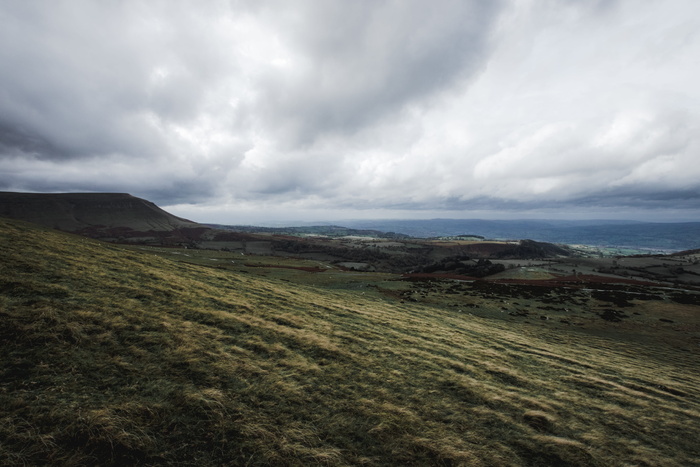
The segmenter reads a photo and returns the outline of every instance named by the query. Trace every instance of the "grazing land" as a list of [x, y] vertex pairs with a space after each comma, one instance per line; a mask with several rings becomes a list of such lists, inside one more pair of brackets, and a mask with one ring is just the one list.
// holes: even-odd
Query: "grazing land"
[[[111, 244], [0, 218], [0, 463], [7, 465], [471, 465], [677, 466], [700, 465], [700, 319], [692, 253], [664, 259], [642, 258], [642, 264], [626, 265], [627, 258], [578, 258], [574, 267], [568, 260], [491, 259], [492, 264], [503, 262], [503, 271], [477, 280], [456, 271], [474, 260], [443, 261], [441, 253], [430, 261], [447, 269], [409, 273], [354, 270], [318, 257], [255, 255], [253, 251], [191, 249]], [[679, 279], [678, 268], [691, 271]]]

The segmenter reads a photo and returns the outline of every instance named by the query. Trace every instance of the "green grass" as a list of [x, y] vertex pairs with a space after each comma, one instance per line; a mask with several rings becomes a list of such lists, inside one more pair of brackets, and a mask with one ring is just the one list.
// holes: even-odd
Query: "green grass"
[[[125, 465], [139, 464], [204, 465], [662, 465], [677, 466], [700, 465], [700, 379], [697, 352], [680, 352], [671, 346], [652, 349], [631, 342], [482, 318], [429, 304], [406, 303], [382, 293], [311, 282], [324, 274], [274, 268], [263, 276], [260, 268], [235, 269], [171, 259], [160, 253], [106, 244], [0, 219], [0, 465]], [[374, 275], [367, 282], [385, 280]]]

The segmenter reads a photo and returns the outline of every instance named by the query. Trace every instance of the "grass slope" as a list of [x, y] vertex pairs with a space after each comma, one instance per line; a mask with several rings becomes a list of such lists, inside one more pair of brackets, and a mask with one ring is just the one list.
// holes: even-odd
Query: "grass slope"
[[700, 465], [700, 379], [697, 355], [668, 349], [650, 349], [631, 343], [566, 332], [551, 333], [420, 304], [410, 304], [349, 290], [332, 290], [187, 263], [0, 219], [0, 465], [120, 465], [129, 464], [224, 465]]
[[152, 231], [169, 232], [179, 228], [202, 228], [199, 224], [170, 214], [149, 201], [124, 193], [34, 193], [0, 192], [0, 216], [23, 220], [70, 232], [83, 231], [102, 232], [101, 238], [109, 236], [105, 232], [115, 227], [122, 234], [130, 230], [140, 231], [146, 233]]

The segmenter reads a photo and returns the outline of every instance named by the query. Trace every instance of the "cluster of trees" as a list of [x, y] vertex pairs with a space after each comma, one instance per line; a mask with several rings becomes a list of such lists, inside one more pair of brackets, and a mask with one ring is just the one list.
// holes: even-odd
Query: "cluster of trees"
[[291, 227], [271, 227], [249, 226], [231, 226], [215, 224], [207, 224], [215, 228], [236, 232], [253, 233], [266, 233], [280, 235], [292, 235], [294, 236], [308, 234], [332, 237], [355, 236], [361, 236], [371, 238], [398, 239], [407, 239], [412, 238], [408, 235], [394, 232], [385, 232], [367, 229], [356, 229], [339, 226], [331, 225]]
[[496, 254], [500, 257], [519, 258], [547, 258], [561, 256], [570, 257], [572, 252], [558, 245], [530, 240], [520, 240], [519, 244], [513, 248]]
[[373, 263], [379, 260], [388, 260], [392, 256], [376, 249], [362, 248], [340, 247], [322, 244], [314, 242], [289, 240], [274, 240], [273, 247], [275, 251], [293, 254], [312, 253], [318, 253], [332, 256], [344, 261]]
[[504, 264], [496, 264], [487, 259], [480, 259], [475, 262], [471, 260], [468, 256], [462, 255], [458, 255], [444, 258], [440, 261], [428, 265], [421, 268], [420, 272], [429, 273], [441, 272], [446, 273], [451, 273], [476, 277], [485, 277], [505, 270]]

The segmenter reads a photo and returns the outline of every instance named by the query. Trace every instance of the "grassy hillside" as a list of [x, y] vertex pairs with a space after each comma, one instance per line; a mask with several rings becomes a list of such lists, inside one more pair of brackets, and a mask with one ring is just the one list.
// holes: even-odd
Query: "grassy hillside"
[[145, 233], [151, 231], [167, 232], [184, 228], [203, 228], [199, 224], [172, 215], [146, 200], [124, 193], [34, 193], [0, 192], [0, 216], [28, 221], [65, 231], [98, 234], [99, 238], [108, 237], [117, 232], [123, 235], [131, 231], [140, 231]]
[[223, 465], [700, 465], [700, 380], [697, 349], [686, 352], [662, 346], [652, 348], [626, 341], [481, 318], [425, 303], [405, 303], [380, 294], [329, 288], [184, 262], [0, 219], [0, 465], [113, 465], [136, 464]]

